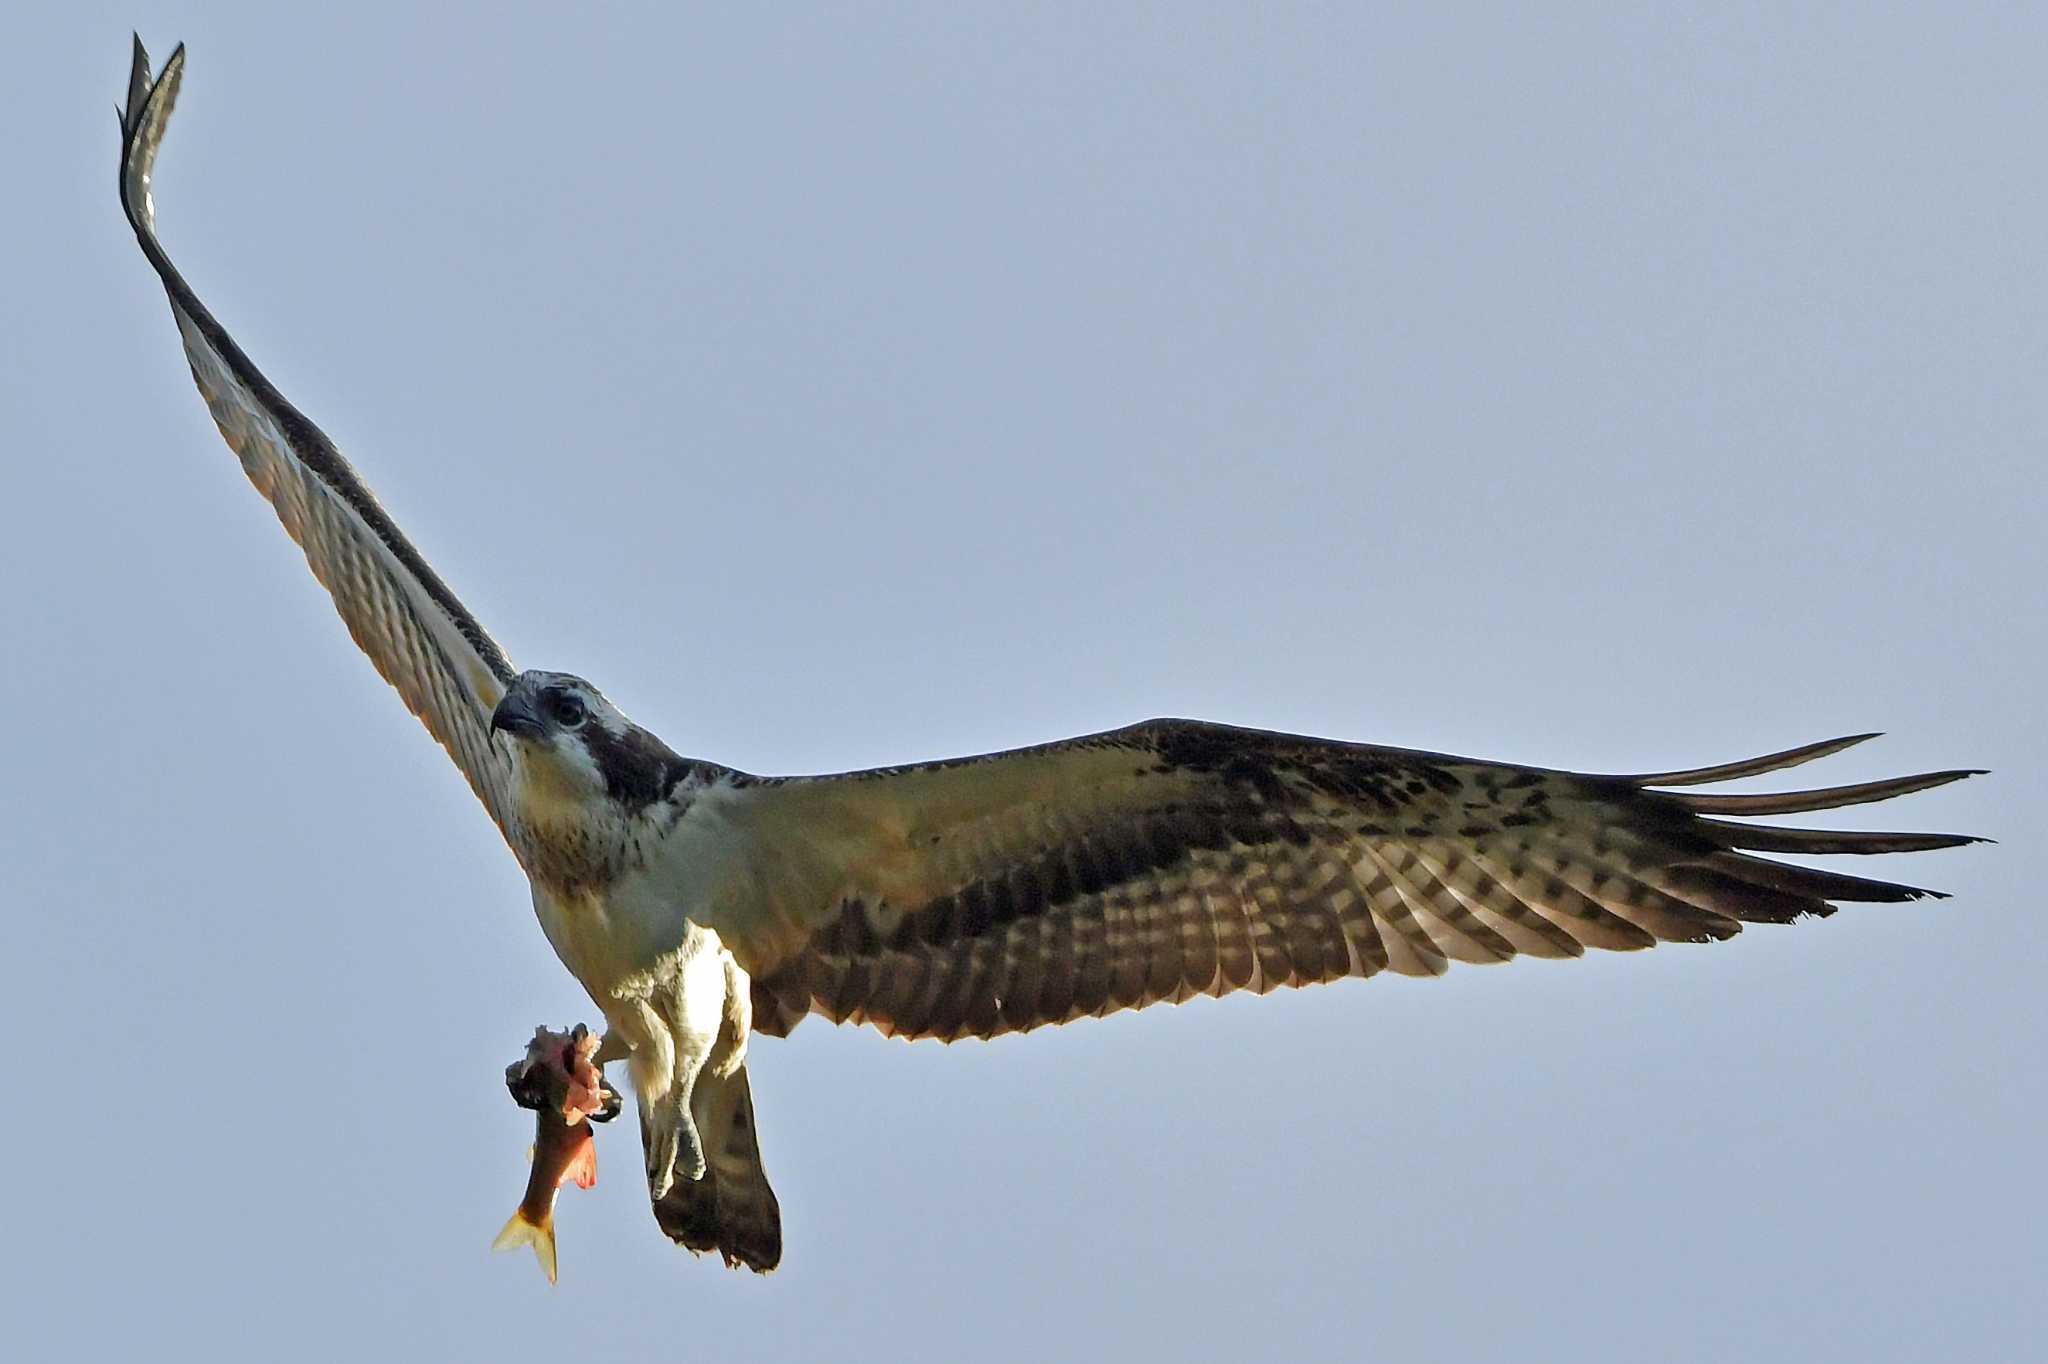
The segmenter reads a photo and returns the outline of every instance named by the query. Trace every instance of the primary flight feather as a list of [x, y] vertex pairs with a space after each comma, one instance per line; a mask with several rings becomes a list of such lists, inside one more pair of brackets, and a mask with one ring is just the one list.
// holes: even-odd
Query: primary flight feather
[[765, 1272], [781, 1257], [780, 1212], [762, 1169], [745, 1063], [752, 1034], [784, 1035], [811, 1012], [910, 1038], [990, 1037], [1161, 1002], [1393, 972], [1436, 976], [1450, 965], [1725, 939], [1746, 924], [1831, 914], [1838, 902], [1905, 901], [1937, 892], [1755, 856], [1923, 851], [1977, 841], [1963, 835], [1794, 829], [1718, 817], [1808, 812], [1885, 799], [1972, 775], [1959, 770], [1774, 795], [1688, 795], [1683, 788], [1792, 768], [1873, 736], [1852, 736], [1716, 767], [1629, 776], [1588, 775], [1172, 719], [1006, 753], [826, 777], [764, 778], [676, 754], [576, 675], [518, 670], [394, 524], [334, 445], [272, 387], [193, 293], [156, 239], [150, 177], [185, 66], [181, 46], [154, 76], [138, 39], [121, 127], [120, 200], [143, 251], [165, 286], [196, 383], [228, 444], [298, 544], [360, 647], [456, 762], [528, 874], [542, 929], [608, 1022], [598, 1061], [625, 1060], [635, 1084], [651, 1199], [661, 1229], [686, 1246]]

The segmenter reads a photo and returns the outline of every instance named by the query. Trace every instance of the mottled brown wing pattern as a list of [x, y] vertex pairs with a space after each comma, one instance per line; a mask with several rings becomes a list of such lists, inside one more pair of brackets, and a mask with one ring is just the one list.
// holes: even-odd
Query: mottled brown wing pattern
[[122, 152], [119, 180], [120, 199], [139, 243], [166, 289], [196, 383], [222, 435], [303, 552], [315, 577], [328, 591], [356, 643], [451, 756], [502, 828], [509, 810], [510, 770], [489, 741], [488, 716], [515, 674], [505, 655], [413, 548], [327, 437], [276, 391], [197, 298], [156, 239], [151, 187], [154, 164], [182, 77], [185, 50], [177, 48], [153, 81], [140, 40], [136, 41], [127, 106], [120, 112]]
[[[1731, 779], [1822, 756], [1856, 740], [1833, 741], [1720, 768], [1650, 777], [1588, 776], [1178, 721], [1160, 721], [1060, 746], [958, 764], [814, 780], [876, 813], [834, 825], [873, 830], [826, 903], [789, 911], [809, 927], [802, 944], [756, 974], [756, 1030], [783, 1033], [809, 1011], [912, 1038], [989, 1037], [1150, 1004], [1377, 974], [1441, 975], [1452, 962], [1482, 963], [1724, 939], [1749, 922], [1781, 922], [1834, 912], [1830, 901], [1898, 901], [1936, 892], [1767, 861], [1744, 849], [1810, 853], [1924, 850], [1975, 841], [1963, 836], [1791, 830], [1702, 817], [1703, 812], [1784, 813], [1885, 798], [1968, 775], [1957, 771], [1774, 797], [1691, 796], [1646, 789]], [[1064, 759], [1078, 774], [1071, 783], [1034, 775], [1027, 800], [1005, 780], [1004, 764], [1058, 767]], [[988, 794], [983, 809], [965, 794], [979, 779]], [[935, 823], [920, 803], [925, 797], [947, 817]]]

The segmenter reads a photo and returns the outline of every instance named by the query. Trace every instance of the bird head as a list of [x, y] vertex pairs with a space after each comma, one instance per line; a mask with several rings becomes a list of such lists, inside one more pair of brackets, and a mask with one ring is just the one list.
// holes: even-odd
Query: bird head
[[490, 728], [494, 740], [503, 733], [518, 753], [529, 783], [574, 801], [589, 802], [608, 797], [630, 815], [663, 798], [687, 764], [655, 736], [631, 722], [588, 681], [570, 674], [533, 670], [521, 674], [507, 690], [492, 714]]

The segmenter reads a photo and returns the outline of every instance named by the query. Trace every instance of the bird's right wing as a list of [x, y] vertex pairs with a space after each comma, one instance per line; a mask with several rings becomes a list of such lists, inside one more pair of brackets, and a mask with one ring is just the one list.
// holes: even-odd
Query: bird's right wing
[[137, 38], [126, 106], [119, 112], [122, 145], [119, 184], [120, 201], [141, 247], [167, 291], [196, 383], [227, 443], [303, 551], [315, 576], [327, 588], [357, 644], [455, 761], [502, 830], [509, 816], [512, 776], [508, 759], [490, 743], [489, 718], [516, 673], [501, 650], [414, 549], [328, 438], [275, 390], [197, 298], [157, 241], [150, 188], [153, 165], [178, 91], [185, 53], [180, 45], [153, 80], [147, 56]]
[[688, 855], [703, 863], [722, 845], [733, 871], [697, 910], [752, 978], [754, 1032], [784, 1034], [809, 1012], [911, 1038], [987, 1037], [1165, 1002], [1392, 972], [1436, 976], [1451, 964], [1724, 939], [1748, 924], [1831, 914], [1835, 902], [1905, 901], [1934, 892], [1750, 855], [1923, 852], [1977, 841], [1967, 835], [1795, 829], [1716, 817], [1821, 811], [1924, 790], [1970, 774], [1958, 769], [1833, 788], [1760, 795], [1671, 793], [1653, 789], [1734, 780], [1819, 759], [1870, 736], [1852, 736], [1713, 768], [1630, 776], [1582, 774], [1179, 720], [1158, 720], [1099, 735], [975, 758], [826, 777], [739, 780], [707, 807]]

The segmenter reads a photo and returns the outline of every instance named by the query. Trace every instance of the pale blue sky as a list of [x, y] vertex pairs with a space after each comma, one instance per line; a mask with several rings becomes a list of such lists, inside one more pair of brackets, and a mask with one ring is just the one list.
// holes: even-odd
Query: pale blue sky
[[[4, 998], [17, 1033], [0, 1334], [21, 1357], [863, 1359], [2014, 1357], [2041, 1339], [2043, 1084], [2043, 612], [2046, 18], [2017, 6], [1142, 6], [643, 7], [347, 5], [322, 18], [246, 4], [34, 5], [9, 25], [6, 363], [0, 366], [0, 628], [15, 684], [0, 738]], [[520, 664], [582, 672], [680, 750], [759, 771], [825, 770], [991, 749], [1171, 713], [1599, 771], [1691, 766], [1866, 728], [1892, 732], [1815, 781], [1976, 764], [1998, 773], [1852, 822], [1988, 833], [2000, 846], [1892, 860], [1877, 870], [1955, 891], [1944, 905], [1874, 906], [1724, 944], [1209, 1002], [985, 1045], [906, 1045], [812, 1021], [753, 1064], [766, 1160], [786, 1212], [786, 1267], [754, 1280], [672, 1249], [647, 1214], [629, 1125], [599, 1136], [600, 1187], [562, 1198], [560, 1288], [487, 1243], [521, 1192], [529, 1127], [498, 1079], [533, 1024], [592, 1016], [533, 922], [523, 878], [454, 770], [364, 662], [193, 394], [167, 309], [115, 206], [115, 125], [130, 31], [192, 55], [156, 192], [167, 247], [259, 365], [337, 440], [445, 577]]]

